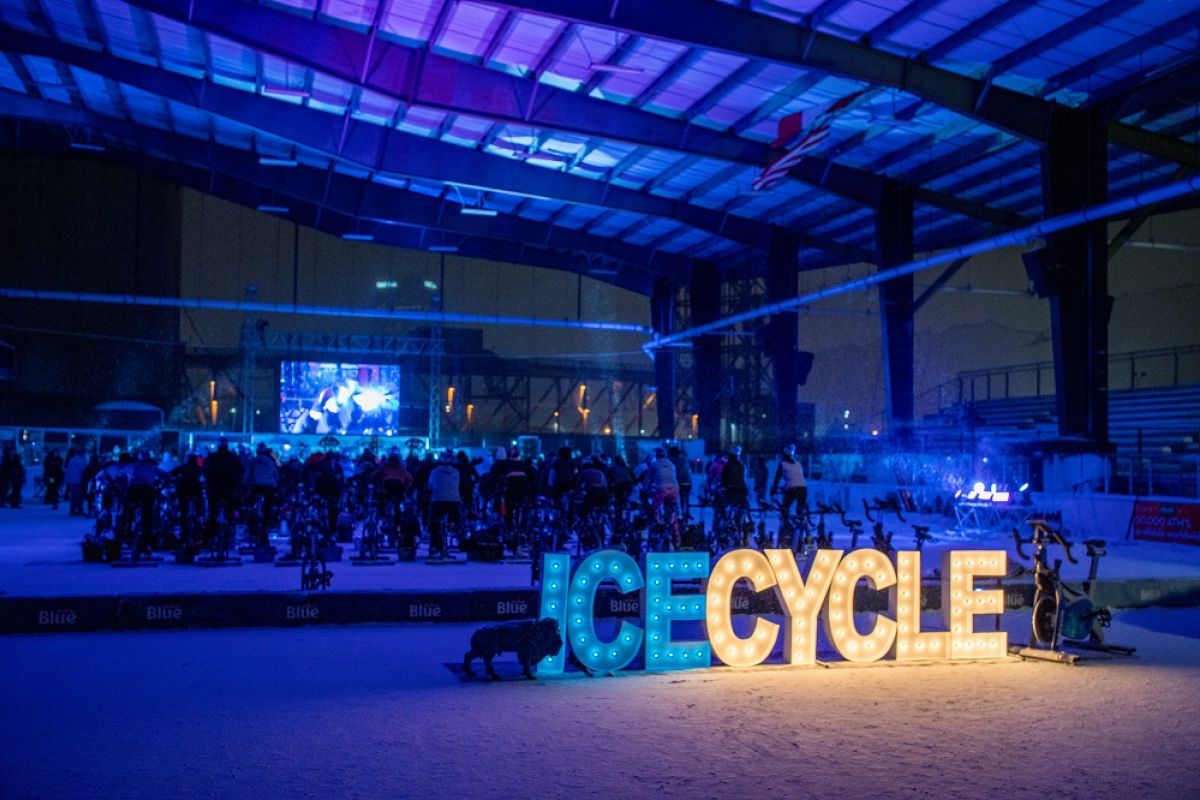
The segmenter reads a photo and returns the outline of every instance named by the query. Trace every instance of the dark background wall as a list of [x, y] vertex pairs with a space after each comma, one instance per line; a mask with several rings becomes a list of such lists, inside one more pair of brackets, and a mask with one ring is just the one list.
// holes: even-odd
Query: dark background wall
[[[103, 161], [84, 158], [57, 159], [4, 151], [0, 159], [0, 286], [49, 290], [179, 296], [181, 203], [179, 187]], [[0, 339], [16, 346], [14, 380], [5, 387], [5, 402], [0, 403], [0, 423], [52, 425], [85, 424], [95, 421], [94, 405], [108, 400], [133, 399], [169, 409], [180, 388], [178, 349], [179, 314], [176, 310], [78, 304], [0, 300]]]

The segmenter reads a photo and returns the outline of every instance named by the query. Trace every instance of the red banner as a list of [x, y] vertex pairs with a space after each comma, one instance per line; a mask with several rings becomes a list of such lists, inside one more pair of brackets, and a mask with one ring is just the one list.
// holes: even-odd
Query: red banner
[[1135, 504], [1133, 533], [1135, 539], [1142, 540], [1200, 545], [1200, 504], [1142, 501]]

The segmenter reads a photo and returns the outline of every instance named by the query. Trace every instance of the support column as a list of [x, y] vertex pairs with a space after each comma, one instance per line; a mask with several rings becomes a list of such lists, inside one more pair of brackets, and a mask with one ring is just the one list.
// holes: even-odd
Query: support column
[[[706, 453], [715, 453], [721, 448], [721, 392], [723, 381], [723, 372], [721, 360], [721, 334], [701, 335], [693, 340], [694, 393], [698, 418], [698, 435], [705, 441]], [[721, 307], [721, 285], [716, 266], [710, 262], [696, 262], [693, 268], [692, 279], [689, 288], [691, 303], [692, 326], [702, 325], [719, 319]]]
[[[883, 366], [885, 389], [885, 415], [889, 437], [904, 442], [910, 437], [914, 414], [913, 276], [909, 275], [880, 284]], [[913, 257], [913, 193], [911, 188], [892, 181], [886, 181], [876, 216], [876, 234], [879, 271], [911, 261]]]
[[[794, 441], [797, 435], [798, 416], [797, 411], [797, 390], [799, 383], [797, 365], [798, 315], [795, 311], [772, 315], [765, 339], [767, 354], [772, 361], [777, 427], [773, 437], [776, 448], [787, 442]], [[767, 259], [766, 281], [767, 303], [793, 299], [798, 293], [797, 260], [798, 243], [797, 237], [779, 228], [773, 228]]]
[[[1113, 299], [1108, 295], [1106, 227], [1102, 221], [1069, 229], [1048, 238], [1049, 256], [1044, 284], [1050, 303], [1055, 370], [1057, 415], [1060, 436], [1082, 436], [1103, 444], [1108, 439], [1108, 323]], [[1044, 215], [1048, 217], [1064, 214], [1107, 200], [1107, 128], [1098, 113], [1056, 107], [1049, 141], [1042, 153]]]
[[[656, 404], [658, 431], [658, 436], [663, 439], [675, 439], [675, 404], [676, 392], [675, 353], [672, 348], [661, 348], [654, 351], [654, 362], [656, 386]], [[672, 333], [673, 329], [675, 298], [675, 285], [666, 278], [657, 278], [653, 286], [650, 302], [651, 308], [651, 326], [656, 334], [665, 335]]]

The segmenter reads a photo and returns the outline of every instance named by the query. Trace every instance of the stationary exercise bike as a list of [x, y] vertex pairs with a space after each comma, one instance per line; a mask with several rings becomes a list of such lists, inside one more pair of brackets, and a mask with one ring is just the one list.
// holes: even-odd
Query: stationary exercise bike
[[863, 506], [866, 518], [873, 523], [872, 540], [872, 547], [886, 554], [891, 553], [893, 549], [891, 542], [893, 534], [884, 532], [884, 512], [894, 513], [901, 524], [905, 521], [899, 501], [895, 499], [883, 499], [875, 497], [873, 506], [863, 499]]
[[922, 552], [924, 544], [931, 539], [930, 526], [913, 524], [912, 527], [914, 531], [914, 547], [917, 552]]
[[1071, 551], [1072, 546], [1059, 531], [1052, 529], [1045, 519], [1030, 519], [1029, 523], [1034, 529], [1029, 539], [1022, 539], [1018, 529], [1012, 530], [1017, 552], [1022, 559], [1030, 560], [1021, 545], [1031, 543], [1036, 548], [1033, 557], [1035, 589], [1032, 617], [1030, 645], [1026, 647], [1013, 645], [1009, 651], [1025, 658], [1034, 658], [1072, 664], [1079, 660], [1079, 655], [1064, 651], [1062, 647], [1129, 656], [1135, 654], [1135, 648], [1106, 643], [1103, 630], [1112, 624], [1111, 610], [1094, 605], [1094, 595], [1099, 561], [1106, 553], [1104, 541], [1097, 539], [1086, 540], [1084, 544], [1091, 560], [1088, 577], [1078, 589], [1067, 584], [1060, 577], [1062, 559], [1055, 559], [1053, 567], [1049, 565], [1046, 549], [1052, 544], [1060, 546], [1070, 563], [1078, 563]]
[[828, 505], [818, 502], [816, 506], [817, 524], [815, 539], [817, 549], [833, 549], [833, 536], [832, 531], [827, 531], [825, 520], [826, 514], [835, 514], [844, 519], [844, 511], [839, 504]]

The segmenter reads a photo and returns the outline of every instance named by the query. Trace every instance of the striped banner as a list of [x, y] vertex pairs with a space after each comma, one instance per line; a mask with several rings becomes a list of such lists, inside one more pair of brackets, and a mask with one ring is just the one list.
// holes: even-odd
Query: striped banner
[[783, 117], [779, 122], [777, 139], [772, 144], [776, 147], [782, 147], [795, 140], [794, 145], [765, 168], [761, 174], [752, 182], [751, 189], [761, 191], [773, 185], [783, 178], [792, 167], [828, 139], [831, 131], [831, 122], [837, 115], [846, 111], [866, 95], [868, 89], [862, 89], [830, 103]]

